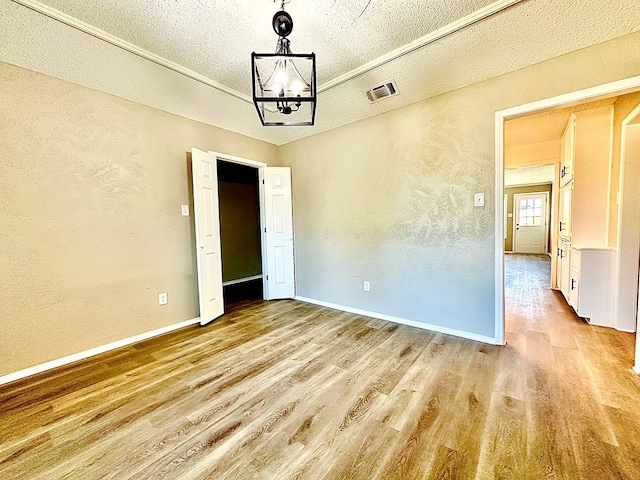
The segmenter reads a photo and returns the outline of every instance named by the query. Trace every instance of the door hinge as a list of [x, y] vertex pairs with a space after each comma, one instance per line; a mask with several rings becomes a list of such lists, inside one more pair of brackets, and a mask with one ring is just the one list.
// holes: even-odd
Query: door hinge
[[266, 279], [268, 282], [269, 277], [270, 276], [266, 275]]
[[263, 178], [262, 182], [263, 186], [265, 184], [265, 180]]

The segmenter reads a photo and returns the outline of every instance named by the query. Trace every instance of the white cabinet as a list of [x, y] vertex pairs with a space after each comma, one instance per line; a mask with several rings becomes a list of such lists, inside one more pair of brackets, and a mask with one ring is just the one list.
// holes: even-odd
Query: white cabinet
[[561, 241], [560, 246], [558, 249], [558, 272], [557, 276], [561, 292], [569, 304], [571, 269], [570, 259], [571, 251], [571, 247], [569, 241]]
[[609, 195], [609, 172], [611, 161], [613, 110], [610, 106], [575, 112], [571, 117], [561, 140], [561, 190], [559, 210], [558, 238], [566, 240], [570, 239], [574, 244], [606, 245], [608, 241], [607, 235]]
[[559, 238], [566, 240], [571, 240], [572, 226], [572, 221], [573, 193], [574, 183], [570, 181], [570, 183], [562, 187], [560, 195], [559, 216]]
[[615, 250], [602, 246], [607, 244], [608, 209], [609, 195], [608, 184], [611, 153], [613, 110], [610, 106], [575, 112], [570, 118], [562, 138], [561, 147], [561, 187], [559, 210], [557, 279], [563, 295], [579, 316], [585, 318], [594, 325], [613, 326], [613, 286], [616, 257]]
[[609, 193], [609, 173], [611, 162], [611, 150], [613, 130], [613, 108], [609, 106], [574, 113], [575, 123], [574, 144], [575, 152], [573, 162], [573, 186], [571, 216], [571, 240], [574, 245], [607, 245]]
[[573, 179], [573, 175], [575, 154], [575, 138], [576, 118], [575, 114], [572, 114], [563, 134], [561, 144], [561, 158], [560, 181], [560, 185], [564, 186]]
[[570, 260], [570, 276], [568, 288], [568, 299], [569, 303], [580, 317], [586, 318], [588, 322], [594, 325], [613, 327], [613, 288], [616, 253], [615, 249], [606, 247], [588, 247], [572, 246]]

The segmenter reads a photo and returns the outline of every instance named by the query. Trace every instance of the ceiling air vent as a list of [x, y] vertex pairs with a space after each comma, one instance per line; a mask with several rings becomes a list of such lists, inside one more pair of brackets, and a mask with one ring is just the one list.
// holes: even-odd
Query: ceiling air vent
[[395, 95], [399, 93], [396, 85], [394, 81], [390, 81], [366, 91], [366, 95], [370, 102], [375, 102], [388, 97]]

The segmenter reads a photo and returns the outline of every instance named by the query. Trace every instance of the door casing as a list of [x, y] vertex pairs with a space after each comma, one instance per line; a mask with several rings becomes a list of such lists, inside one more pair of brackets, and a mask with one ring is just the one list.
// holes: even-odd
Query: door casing
[[[208, 153], [216, 157], [216, 160], [219, 160], [251, 167], [258, 169], [259, 185], [260, 219], [261, 241], [261, 253], [263, 269], [263, 299], [267, 300], [275, 298], [281, 298], [283, 297], [273, 296], [269, 290], [266, 279], [267, 271], [267, 253], [268, 243], [266, 237], [266, 226], [267, 221], [265, 213], [266, 212], [265, 197], [265, 186], [262, 180], [265, 176], [264, 171], [268, 166], [266, 163], [235, 156], [209, 150]], [[293, 279], [293, 285], [295, 290], [295, 273], [292, 271]], [[292, 242], [293, 240], [293, 232], [292, 234]]]
[[[498, 345], [505, 345], [505, 293], [504, 244], [504, 197], [504, 128], [506, 120], [556, 107], [562, 107], [611, 97], [640, 91], [640, 75], [633, 77], [529, 103], [495, 112], [495, 161], [494, 165], [495, 205], [494, 215], [495, 223], [494, 236], [495, 282], [494, 311], [495, 326], [494, 343]], [[636, 351], [636, 371], [640, 374], [640, 351]]]

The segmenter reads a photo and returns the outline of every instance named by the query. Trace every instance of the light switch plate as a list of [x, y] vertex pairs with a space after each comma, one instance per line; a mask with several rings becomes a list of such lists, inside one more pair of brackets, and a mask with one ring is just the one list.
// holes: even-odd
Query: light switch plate
[[476, 193], [474, 196], [474, 206], [477, 207], [483, 207], [484, 205], [484, 193]]
[[189, 216], [189, 206], [187, 205], [181, 205], [181, 212], [182, 216]]

